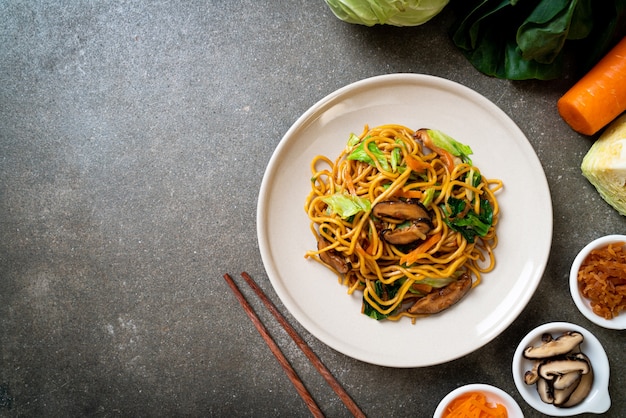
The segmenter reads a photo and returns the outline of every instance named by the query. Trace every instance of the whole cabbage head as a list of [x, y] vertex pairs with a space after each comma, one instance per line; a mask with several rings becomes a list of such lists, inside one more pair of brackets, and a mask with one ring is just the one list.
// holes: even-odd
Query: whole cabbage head
[[325, 0], [335, 16], [344, 21], [350, 23], [371, 26], [378, 24], [383, 24], [397, 26], [415, 26], [423, 24], [439, 13], [448, 4], [449, 0]]

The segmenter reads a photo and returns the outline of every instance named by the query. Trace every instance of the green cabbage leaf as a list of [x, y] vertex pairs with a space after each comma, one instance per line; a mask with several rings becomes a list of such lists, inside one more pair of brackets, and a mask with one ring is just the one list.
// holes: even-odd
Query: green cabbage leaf
[[626, 112], [612, 123], [593, 144], [583, 159], [581, 165], [582, 173], [596, 189], [604, 200], [622, 215], [626, 216]]
[[[373, 166], [377, 166], [375, 162], [365, 150], [365, 141], [362, 141], [347, 157], [348, 160], [351, 160], [364, 162]], [[376, 159], [382, 168], [387, 171], [389, 170], [389, 166], [385, 155], [378, 147], [375, 142], [368, 142], [367, 148], [369, 151]]]
[[378, 24], [383, 24], [395, 26], [415, 26], [423, 24], [438, 14], [448, 4], [449, 0], [325, 0], [327, 4], [336, 17], [343, 21], [350, 23], [371, 26]]
[[428, 129], [427, 131], [433, 144], [434, 145], [447, 151], [454, 156], [459, 157], [462, 161], [471, 165], [472, 162], [469, 156], [473, 154], [473, 152], [470, 146], [462, 144], [443, 132], [438, 130]]
[[322, 198], [322, 201], [327, 204], [331, 211], [335, 212], [342, 218], [346, 219], [360, 212], [369, 212], [371, 208], [371, 202], [366, 198], [351, 195], [339, 192]]

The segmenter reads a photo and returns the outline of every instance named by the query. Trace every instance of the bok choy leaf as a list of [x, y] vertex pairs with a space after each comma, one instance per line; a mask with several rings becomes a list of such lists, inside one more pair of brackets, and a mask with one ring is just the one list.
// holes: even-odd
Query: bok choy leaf
[[480, 204], [480, 213], [476, 213], [471, 209], [465, 213], [465, 207], [467, 203], [465, 200], [450, 197], [447, 202], [450, 209], [448, 212], [445, 205], [440, 205], [445, 215], [444, 221], [452, 229], [458, 232], [471, 244], [475, 241], [476, 236], [485, 236], [489, 230], [493, 222], [493, 209], [487, 199], [481, 199]]
[[476, 69], [488, 75], [513, 80], [535, 79], [548, 80], [560, 77], [564, 70], [566, 62], [575, 62], [582, 74], [592, 67], [610, 48], [614, 39], [620, 39], [624, 34], [624, 15], [626, 8], [626, 0], [468, 0], [460, 4], [459, 20], [453, 26], [452, 39]]

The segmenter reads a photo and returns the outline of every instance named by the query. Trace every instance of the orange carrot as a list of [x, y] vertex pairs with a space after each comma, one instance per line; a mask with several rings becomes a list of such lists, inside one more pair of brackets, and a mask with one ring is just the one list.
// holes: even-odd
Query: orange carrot
[[426, 252], [436, 244], [441, 238], [442, 235], [440, 231], [439, 233], [432, 235], [413, 250], [400, 258], [400, 264], [411, 265], [418, 259], [420, 255]]
[[484, 394], [477, 392], [470, 392], [454, 399], [446, 408], [443, 414], [443, 418], [466, 418], [470, 417], [481, 418], [505, 418], [508, 416], [506, 408], [502, 405], [497, 403], [493, 404], [489, 403]]
[[[427, 147], [438, 155], [443, 161], [451, 174], [454, 169], [455, 163], [454, 156], [448, 151], [433, 144], [432, 138], [427, 133], [423, 134], [426, 130], [421, 129], [416, 132], [416, 135], [420, 134], [419, 138], [423, 143]], [[407, 164], [409, 163], [407, 160]]]
[[408, 167], [412, 170], [416, 172], [424, 172], [429, 166], [430, 168], [430, 164], [423, 161], [410, 155], [407, 155], [405, 159]]
[[351, 174], [350, 174], [349, 170], [346, 170], [344, 175], [346, 184], [349, 192], [351, 195], [356, 196], [356, 191]]
[[454, 170], [455, 164], [454, 156], [449, 152], [441, 148], [437, 147], [433, 150], [437, 153], [446, 164], [447, 168], [450, 173]]
[[564, 95], [557, 101], [557, 107], [561, 116], [570, 127], [581, 134], [593, 135], [626, 110], [626, 36], [580, 80]]
[[411, 289], [424, 293], [422, 294], [427, 294], [431, 292], [433, 287], [430, 285], [425, 284], [417, 282], [416, 282], [411, 285]]
[[375, 250], [376, 246], [375, 247], [375, 243], [372, 239], [372, 241], [370, 241], [366, 249], [365, 250], [366, 253], [370, 255], [374, 255]]
[[415, 198], [420, 199], [423, 195], [422, 191], [416, 190], [404, 190], [400, 189], [396, 194], [397, 196], [405, 198]]

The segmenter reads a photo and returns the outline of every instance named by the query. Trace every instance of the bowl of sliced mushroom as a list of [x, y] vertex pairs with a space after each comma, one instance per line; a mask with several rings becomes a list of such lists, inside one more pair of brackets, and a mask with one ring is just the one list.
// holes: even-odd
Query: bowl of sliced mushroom
[[607, 355], [598, 339], [586, 329], [574, 324], [563, 322], [546, 323], [534, 329], [521, 341], [514, 354], [512, 366], [513, 377], [517, 388], [521, 395], [528, 404], [541, 413], [553, 416], [570, 416], [586, 413], [604, 413], [610, 408], [611, 402], [608, 388], [610, 369]]

